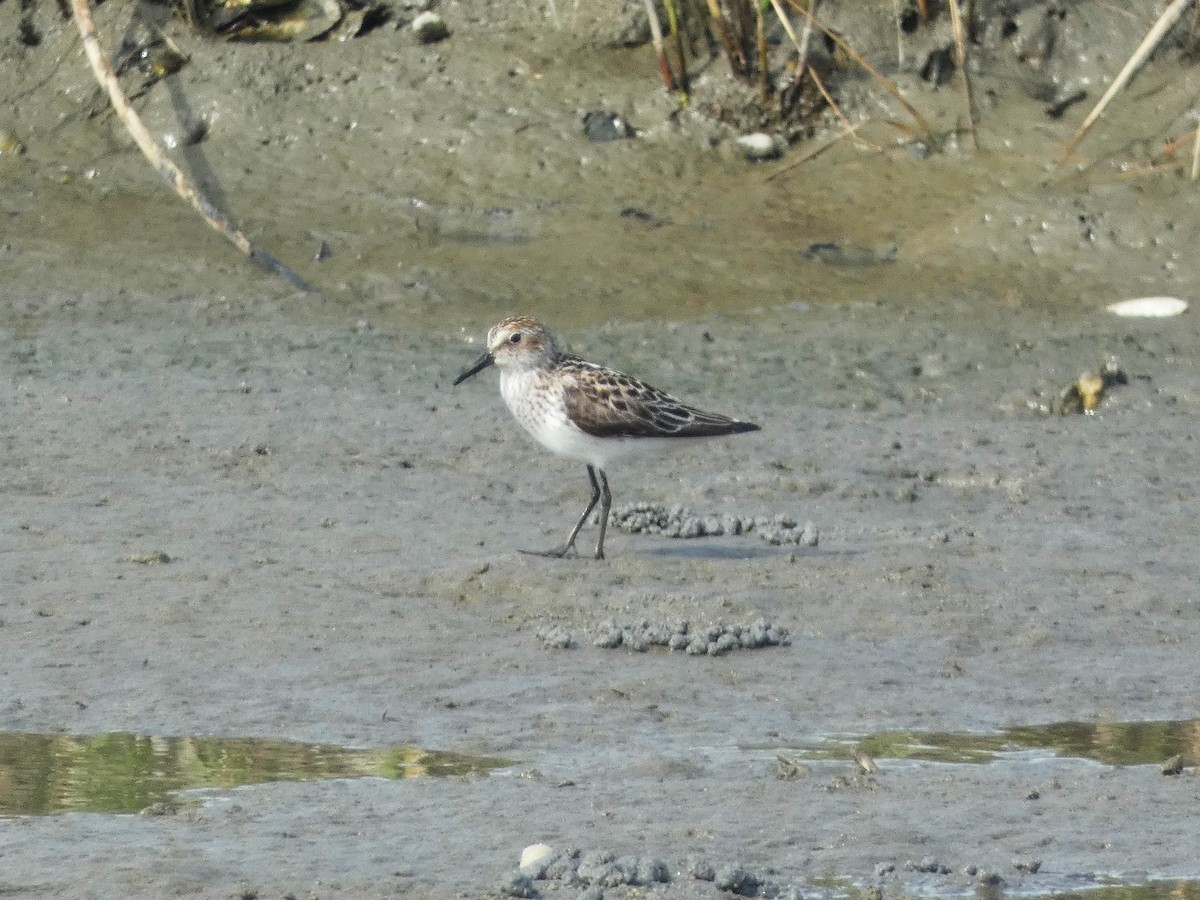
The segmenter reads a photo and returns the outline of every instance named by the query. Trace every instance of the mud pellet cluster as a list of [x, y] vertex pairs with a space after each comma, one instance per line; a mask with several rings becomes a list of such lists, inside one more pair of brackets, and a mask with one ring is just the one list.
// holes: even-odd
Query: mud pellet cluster
[[680, 880], [706, 881], [730, 895], [751, 896], [755, 895], [798, 900], [802, 895], [796, 887], [772, 883], [765, 877], [740, 864], [715, 865], [700, 857], [689, 858], [686, 865], [673, 870], [665, 860], [652, 856], [618, 855], [608, 850], [582, 851], [573, 847], [560, 852], [547, 846], [545, 855], [500, 879], [496, 890], [504, 896], [539, 897], [538, 882], [553, 882], [583, 890], [579, 897], [596, 897], [609, 896], [605, 889], [633, 888], [642, 890], [629, 896], [639, 895], [647, 888]]
[[536, 635], [545, 647], [553, 649], [569, 649], [575, 646], [571, 632], [561, 625], [555, 624], [537, 629]]
[[790, 641], [787, 629], [758, 618], [751, 624], [722, 624], [694, 627], [685, 621], [672, 624], [654, 623], [647, 621], [621, 625], [609, 620], [601, 624], [593, 642], [595, 646], [608, 649], [622, 647], [642, 653], [653, 646], [662, 646], [674, 651], [683, 651], [690, 655], [705, 655], [716, 656], [739, 649], [754, 649], [770, 646], [786, 645]]
[[628, 533], [643, 533], [683, 539], [713, 536], [757, 534], [761, 539], [773, 545], [792, 545], [815, 546], [819, 543], [819, 531], [811, 521], [802, 523], [787, 514], [757, 516], [721, 514], [699, 515], [683, 505], [668, 506], [642, 502], [621, 506], [610, 513], [610, 523]]

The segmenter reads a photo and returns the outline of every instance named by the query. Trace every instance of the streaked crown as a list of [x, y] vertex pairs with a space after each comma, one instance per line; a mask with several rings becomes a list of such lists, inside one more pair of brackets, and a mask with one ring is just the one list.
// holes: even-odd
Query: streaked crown
[[497, 365], [503, 367], [509, 366], [525, 368], [535, 368], [554, 364], [558, 354], [552, 336], [540, 322], [527, 316], [515, 316], [503, 320], [488, 331], [487, 346]]

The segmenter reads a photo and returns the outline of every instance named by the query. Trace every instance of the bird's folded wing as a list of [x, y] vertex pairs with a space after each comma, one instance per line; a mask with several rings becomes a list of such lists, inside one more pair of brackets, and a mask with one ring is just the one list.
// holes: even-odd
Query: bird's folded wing
[[588, 378], [575, 379], [565, 388], [564, 398], [568, 414], [573, 422], [586, 433], [600, 437], [702, 437], [728, 434], [739, 430], [738, 423], [728, 417], [704, 412], [684, 404], [664, 392], [616, 372], [605, 371]]

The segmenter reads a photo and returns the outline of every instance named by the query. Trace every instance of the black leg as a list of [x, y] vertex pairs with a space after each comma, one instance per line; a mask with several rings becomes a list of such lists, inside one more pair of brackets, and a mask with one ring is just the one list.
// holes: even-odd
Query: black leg
[[[527, 554], [563, 558], [574, 548], [576, 537], [602, 496], [601, 488], [596, 476], [596, 471], [593, 466], [589, 464], [587, 470], [593, 493], [589, 502], [582, 515], [570, 533], [566, 542], [563, 546], [546, 551], [520, 551]], [[597, 550], [597, 558], [603, 558], [602, 553], [603, 531], [606, 522], [608, 505], [611, 501], [605, 476], [601, 471], [600, 478], [604, 480], [603, 494], [605, 499], [604, 511], [604, 519], [601, 523], [601, 543]]]
[[[601, 487], [601, 494], [602, 498], [599, 527], [599, 535], [596, 547], [595, 559], [604, 559], [603, 547], [612, 499], [606, 476], [603, 470], [598, 470]], [[593, 506], [596, 501], [593, 497]], [[591, 468], [589, 465], [589, 473]]]

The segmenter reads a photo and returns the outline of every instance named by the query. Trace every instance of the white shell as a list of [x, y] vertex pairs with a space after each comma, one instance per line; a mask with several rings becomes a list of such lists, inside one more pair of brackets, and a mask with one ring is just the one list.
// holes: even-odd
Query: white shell
[[783, 148], [780, 141], [774, 136], [763, 132], [757, 132], [743, 135], [736, 138], [736, 143], [742, 150], [748, 160], [755, 161], [769, 159], [777, 157], [782, 153]]
[[534, 866], [554, 853], [554, 850], [548, 845], [543, 843], [539, 843], [528, 846], [523, 850], [520, 858], [519, 867], [522, 870]]
[[1188, 306], [1187, 302], [1181, 299], [1172, 297], [1145, 297], [1127, 300], [1111, 304], [1106, 308], [1113, 314], [1124, 317], [1138, 317], [1161, 318], [1178, 315], [1187, 310]]
[[429, 11], [425, 11], [416, 16], [411, 25], [411, 29], [421, 43], [434, 43], [448, 37], [449, 29], [445, 21], [437, 14]]

